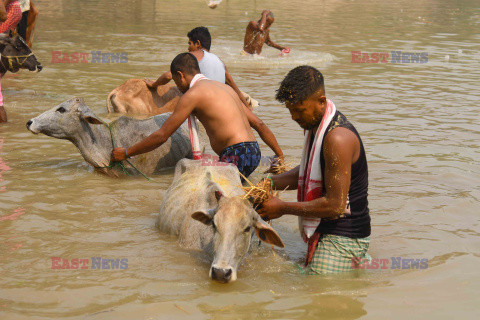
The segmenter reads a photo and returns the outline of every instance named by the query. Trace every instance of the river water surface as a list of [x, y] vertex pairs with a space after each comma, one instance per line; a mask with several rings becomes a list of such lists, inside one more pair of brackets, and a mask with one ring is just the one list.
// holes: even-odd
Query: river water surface
[[[357, 0], [255, 1], [225, 0], [213, 11], [201, 0], [150, 1], [36, 0], [40, 12], [34, 45], [35, 53], [44, 66], [42, 73], [7, 74], [1, 81], [10, 123], [0, 125], [0, 319], [240, 319], [306, 319], [310, 317], [331, 319], [384, 318], [478, 318], [479, 288], [480, 249], [478, 204], [480, 197], [479, 131], [480, 67], [480, 8], [477, 0], [450, 1], [446, 0]], [[29, 133], [24, 126], [29, 119], [74, 96], [83, 97], [94, 113], [108, 119], [104, 102], [109, 91], [130, 78], [156, 77], [169, 68], [170, 59], [187, 48], [187, 31], [201, 24], [208, 27], [213, 37], [212, 49], [225, 63], [240, 88], [261, 102], [256, 112], [271, 127], [291, 164], [300, 161], [302, 130], [290, 119], [288, 111], [274, 99], [275, 91], [288, 70], [305, 63], [316, 67], [324, 73], [327, 95], [359, 130], [366, 148], [370, 175], [369, 195], [372, 224], [370, 254], [375, 258], [389, 260], [388, 268], [367, 270], [339, 276], [311, 277], [300, 274], [295, 264], [302, 263], [305, 249], [294, 217], [283, 217], [272, 224], [286, 243], [285, 249], [272, 252], [269, 246], [255, 244], [239, 269], [237, 282], [225, 286], [208, 279], [209, 261], [201, 255], [181, 248], [173, 237], [160, 233], [154, 226], [160, 203], [173, 177], [171, 170], [149, 182], [141, 177], [110, 178], [93, 172], [70, 142]], [[288, 57], [279, 58], [276, 50], [266, 47], [262, 59], [239, 56], [247, 21], [258, 18], [265, 7], [273, 10], [276, 20], [271, 29], [272, 40], [293, 50]], [[128, 63], [52, 63], [52, 50], [70, 53], [97, 51], [128, 54]], [[52, 257], [71, 259], [128, 259], [128, 269], [106, 270], [85, 270], [52, 269]], [[352, 63], [352, 52], [428, 52], [427, 63], [391, 63], [391, 55], [387, 63]], [[428, 269], [392, 269], [392, 258], [428, 260]], [[296, 192], [285, 192], [281, 198], [294, 201]], [[262, 143], [263, 154], [271, 156], [272, 152]], [[251, 179], [256, 181], [262, 176], [259, 169]]]

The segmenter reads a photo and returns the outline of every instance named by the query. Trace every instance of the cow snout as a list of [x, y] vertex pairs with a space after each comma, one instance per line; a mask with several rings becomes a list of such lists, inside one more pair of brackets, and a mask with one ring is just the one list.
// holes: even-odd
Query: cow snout
[[221, 282], [226, 283], [230, 282], [230, 281], [232, 277], [232, 269], [230, 268], [224, 269], [226, 268], [220, 268], [212, 267], [211, 271], [211, 275], [212, 279]]
[[40, 63], [38, 66], [37, 64], [37, 69], [38, 71], [36, 72], [40, 72], [43, 68], [43, 67]]
[[27, 130], [28, 130], [33, 133], [36, 134], [38, 134], [39, 133], [37, 127], [36, 129], [34, 124], [32, 127], [33, 121], [33, 119], [29, 120], [26, 124]]

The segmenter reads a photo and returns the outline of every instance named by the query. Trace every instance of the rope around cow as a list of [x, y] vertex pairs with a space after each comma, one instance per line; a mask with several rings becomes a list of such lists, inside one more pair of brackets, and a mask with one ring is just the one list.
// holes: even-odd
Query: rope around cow
[[[13, 65], [12, 61], [14, 58], [19, 65], [20, 68], [30, 56], [34, 55], [34, 53], [32, 51], [31, 53], [27, 55], [12, 56], [8, 56], [2, 55], [0, 52], [0, 63], [5, 70], [11, 70], [13, 69]], [[2, 58], [6, 58], [8, 61], [9, 67], [11, 68], [7, 68], [4, 64], [2, 60]], [[19, 60], [19, 58], [24, 58], [21, 63]]]
[[[110, 160], [110, 162], [108, 166], [98, 167], [94, 167], [98, 169], [106, 168], [110, 169], [116, 166], [120, 166], [125, 174], [129, 176], [133, 176], [126, 169], [122, 161], [114, 161]], [[147, 176], [140, 170], [136, 167], [127, 159], [125, 161], [145, 178], [150, 181], [155, 181]], [[108, 129], [109, 130], [112, 144], [112, 151], [115, 147], [114, 141], [113, 137], [113, 134], [110, 125], [105, 122], [102, 121], [103, 125], [105, 125]]]

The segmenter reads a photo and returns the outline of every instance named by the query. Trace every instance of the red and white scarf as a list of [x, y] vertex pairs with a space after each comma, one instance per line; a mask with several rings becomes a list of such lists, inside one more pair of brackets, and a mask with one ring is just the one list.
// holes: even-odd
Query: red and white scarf
[[[202, 158], [199, 139], [198, 134], [198, 127], [197, 120], [195, 116], [191, 114], [188, 118], [188, 123], [190, 139], [193, 155], [193, 160], [197, 160]], [[196, 74], [190, 83], [189, 89], [190, 88], [192, 88], [198, 81], [203, 80], [209, 80], [202, 74]]]
[[[336, 112], [336, 108], [334, 104], [331, 100], [327, 99], [327, 104], [325, 113], [315, 135], [311, 149], [310, 149], [311, 140], [313, 135], [311, 131], [307, 131], [305, 135], [302, 157], [299, 174], [297, 200], [300, 202], [310, 201], [322, 197], [323, 187], [323, 181], [321, 164], [320, 159], [320, 155], [322, 148], [322, 144], [325, 133]], [[313, 235], [321, 220], [320, 218], [307, 218], [299, 217], [299, 229], [302, 237], [305, 242]]]

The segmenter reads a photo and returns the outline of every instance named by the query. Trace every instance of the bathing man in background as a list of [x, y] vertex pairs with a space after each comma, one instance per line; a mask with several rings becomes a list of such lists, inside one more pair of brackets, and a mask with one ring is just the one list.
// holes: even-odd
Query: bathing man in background
[[[201, 73], [211, 80], [213, 80], [230, 85], [237, 94], [242, 102], [248, 107], [252, 109], [251, 103], [248, 103], [247, 99], [252, 100], [247, 94], [247, 98], [244, 95], [238, 88], [232, 78], [223, 62], [214, 54], [209, 52], [211, 45], [211, 36], [207, 27], [196, 27], [187, 34], [189, 40], [188, 43], [188, 51], [194, 55], [198, 60]], [[150, 80], [145, 81], [148, 87], [154, 89], [160, 85], [163, 85], [172, 80], [172, 75], [170, 71], [168, 71], [163, 74], [154, 82]]]
[[281, 51], [281, 54], [288, 54], [291, 50], [287, 47], [283, 47], [279, 45], [274, 43], [270, 38], [269, 31], [270, 33], [270, 26], [274, 23], [274, 18], [273, 13], [269, 10], [264, 10], [262, 13], [261, 19], [257, 21], [250, 21], [246, 29], [246, 32], [244, 40], [244, 47], [242, 53], [243, 55], [251, 54], [255, 54], [259, 55], [265, 42], [268, 45]]

